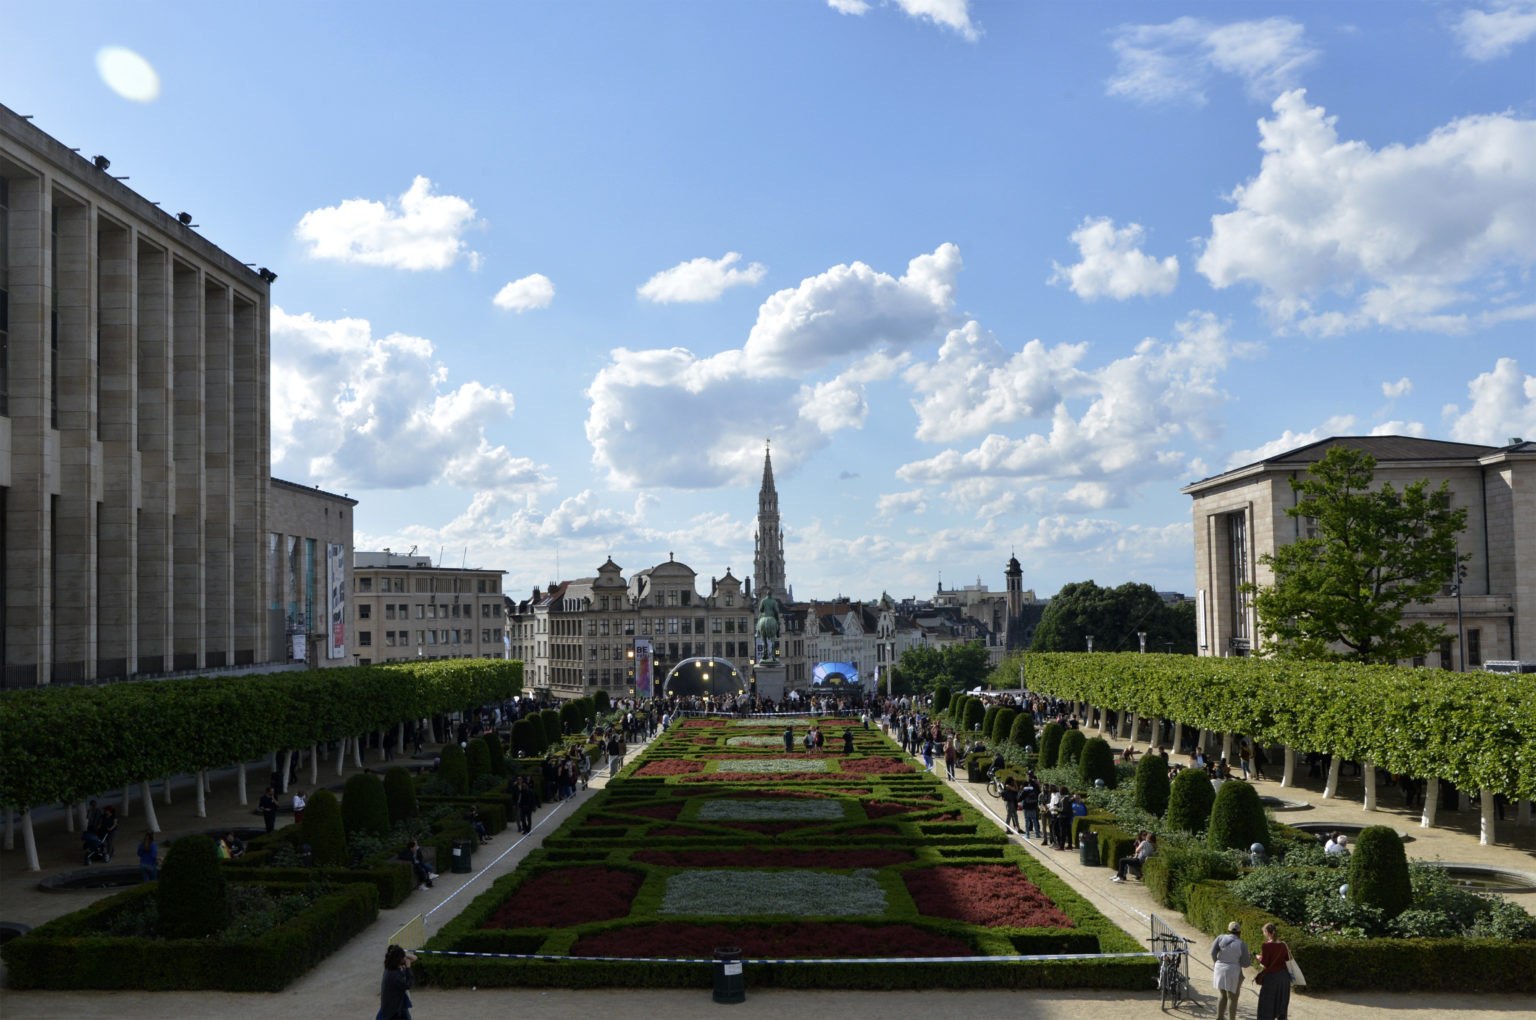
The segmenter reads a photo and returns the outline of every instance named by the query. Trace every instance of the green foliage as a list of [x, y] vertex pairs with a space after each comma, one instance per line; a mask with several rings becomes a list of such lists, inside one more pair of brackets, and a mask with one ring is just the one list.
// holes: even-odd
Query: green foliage
[[1062, 736], [1058, 750], [1056, 764], [1060, 767], [1068, 767], [1076, 764], [1087, 741], [1086, 735], [1081, 728], [1068, 728]]
[[1066, 730], [1059, 722], [1049, 722], [1044, 727], [1041, 733], [1039, 752], [1039, 765], [1043, 770], [1057, 766], [1061, 741]]
[[965, 711], [962, 728], [966, 733], [971, 733], [983, 722], [984, 710], [982, 703], [977, 699], [967, 699], [965, 706]]
[[1444, 630], [1423, 620], [1404, 625], [1403, 619], [1408, 606], [1430, 604], [1469, 554], [1457, 554], [1457, 537], [1466, 527], [1467, 507], [1451, 508], [1448, 480], [1432, 491], [1426, 478], [1409, 484], [1400, 493], [1390, 484], [1373, 487], [1375, 459], [1360, 451], [1334, 445], [1300, 480], [1290, 480], [1299, 501], [1284, 512], [1294, 519], [1306, 518], [1316, 526], [1317, 537], [1298, 539], [1259, 559], [1274, 571], [1275, 584], [1259, 588], [1248, 585], [1266, 648], [1276, 655], [1308, 659], [1341, 659], [1388, 664], [1422, 655], [1439, 646]]
[[317, 867], [346, 867], [349, 863], [345, 830], [340, 806], [334, 794], [324, 789], [314, 792], [308, 799], [302, 823], [303, 841], [309, 844], [313, 853], [314, 862]]
[[485, 736], [470, 739], [465, 754], [468, 773], [468, 779], [471, 785], [483, 777], [492, 775], [490, 750], [487, 745]]
[[1390, 826], [1375, 825], [1362, 830], [1350, 858], [1349, 876], [1350, 898], [1355, 903], [1379, 909], [1385, 921], [1395, 918], [1412, 904], [1413, 894], [1406, 855], [1400, 838]]
[[470, 773], [467, 757], [463, 748], [455, 743], [448, 743], [441, 748], [438, 774], [460, 795], [469, 793]]
[[[1127, 583], [1113, 589], [1102, 588], [1092, 580], [1066, 584], [1048, 603], [1033, 636], [1030, 652], [1085, 652], [1087, 635], [1093, 635], [1095, 652], [1140, 652], [1139, 632], [1146, 631], [1148, 652], [1165, 652], [1170, 641], [1176, 653], [1194, 655], [1196, 637], [1193, 612], [1165, 604], [1154, 588], [1144, 583]], [[1006, 676], [1008, 683], [1016, 683], [1019, 673], [1018, 662], [1009, 660], [993, 673], [994, 682]], [[1037, 690], [1031, 671], [1029, 681], [1031, 688]]]
[[1166, 818], [1167, 825], [1176, 831], [1199, 833], [1205, 831], [1210, 822], [1212, 808], [1215, 800], [1215, 792], [1209, 778], [1203, 771], [1196, 769], [1186, 769], [1178, 774], [1172, 781]]
[[494, 733], [487, 733], [480, 738], [485, 744], [487, 751], [490, 765], [489, 774], [498, 777], [506, 777], [507, 769], [505, 749], [498, 734]]
[[[387, 794], [384, 781], [379, 776], [369, 773], [357, 773], [347, 779], [344, 789], [341, 807], [344, 830], [348, 833], [366, 833], [383, 834], [389, 831], [391, 825]], [[306, 807], [306, 821], [309, 811]]]
[[1078, 758], [1078, 769], [1079, 789], [1093, 789], [1096, 780], [1102, 780], [1106, 787], [1112, 788], [1118, 783], [1113, 751], [1106, 740], [1097, 736], [1085, 742]]
[[942, 686], [934, 690], [932, 711], [935, 715], [944, 713], [947, 709], [951, 699], [951, 692], [949, 686]]
[[1232, 849], [1247, 852], [1253, 843], [1266, 844], [1270, 838], [1269, 824], [1257, 791], [1248, 783], [1236, 779], [1224, 781], [1216, 793], [1211, 812], [1207, 838], [1212, 850]]
[[225, 876], [220, 866], [216, 840], [200, 834], [191, 834], [176, 840], [167, 854], [160, 871], [156, 892], [159, 931], [167, 938], [200, 938], [220, 932], [229, 921], [229, 907]]
[[1171, 784], [1168, 773], [1168, 759], [1160, 754], [1147, 753], [1138, 760], [1134, 783], [1135, 804], [1141, 810], [1151, 815], [1161, 817], [1166, 813], [1169, 801]]
[[1036, 736], [1032, 714], [1027, 712], [1019, 712], [1013, 721], [1007, 738], [1009, 742], [1021, 750], [1027, 748], [1036, 746]]
[[385, 772], [384, 783], [386, 803], [390, 825], [395, 825], [417, 815], [417, 804], [414, 783], [408, 770], [402, 767], [392, 767]]

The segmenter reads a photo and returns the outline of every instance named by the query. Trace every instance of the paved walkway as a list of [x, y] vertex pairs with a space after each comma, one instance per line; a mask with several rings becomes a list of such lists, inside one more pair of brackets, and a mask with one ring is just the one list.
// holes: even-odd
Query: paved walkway
[[[444, 873], [432, 890], [420, 890], [398, 908], [382, 912], [373, 926], [281, 993], [0, 992], [0, 1015], [10, 1020], [162, 1020], [166, 1017], [242, 1020], [265, 1015], [373, 1017], [383, 950], [392, 934], [417, 914], [425, 914], [428, 934], [433, 933], [494, 879], [510, 871], [592, 793], [586, 791], [563, 805], [548, 805], [536, 814], [534, 833], [520, 839], [511, 829], [476, 851], [473, 875]], [[621, 1011], [680, 1018], [711, 1016], [834, 1016], [841, 1020], [895, 1020], [899, 1018], [974, 1020], [1005, 1016], [1013, 1020], [1116, 1020], [1147, 1017], [1157, 1010], [1156, 993], [1076, 991], [874, 992], [749, 989], [746, 1003], [727, 1007], [712, 1003], [709, 990], [421, 990], [415, 995], [417, 1019], [515, 1014], [521, 1017], [613, 1016]], [[1465, 1018], [1531, 1016], [1530, 1003], [1521, 997], [1356, 993], [1293, 997], [1294, 1020], [1371, 1020], [1388, 1015], [1417, 1020], [1454, 1014]], [[1082, 869], [1076, 853], [1054, 852], [1023, 843], [1129, 932], [1142, 937], [1153, 903], [1139, 884], [1110, 884], [1108, 868]], [[36, 889], [39, 873], [27, 872], [18, 836], [17, 849], [0, 853], [0, 920], [37, 924], [112, 892], [44, 893]], [[1521, 833], [1508, 845], [1478, 848], [1474, 814], [1469, 833], [1456, 828], [1422, 835], [1413, 821], [1412, 855], [1494, 863], [1536, 871], [1536, 835]], [[208, 798], [208, 819], [195, 818], [190, 789], [174, 791], [174, 804], [156, 807], [164, 830], [173, 833], [257, 822], [257, 817], [235, 803], [233, 778], [221, 778]], [[47, 874], [79, 867], [78, 839], [57, 820], [38, 827], [39, 852]], [[1297, 817], [1345, 821], [1361, 818], [1358, 801], [1323, 803], [1320, 787], [1285, 794], [1317, 805]], [[1210, 1018], [1215, 1015], [1208, 966], [1197, 951], [1191, 971], [1200, 1000], [1181, 1015]], [[1002, 805], [971, 783], [951, 785], [994, 818]], [[1159, 915], [1203, 950], [1210, 940], [1175, 916]], [[122, 827], [129, 846], [144, 817], [138, 806]], [[1252, 1017], [1257, 995], [1246, 985], [1242, 1015]], [[321, 765], [321, 783], [336, 782], [333, 766]], [[1378, 813], [1402, 828], [1411, 828], [1389, 810]]]

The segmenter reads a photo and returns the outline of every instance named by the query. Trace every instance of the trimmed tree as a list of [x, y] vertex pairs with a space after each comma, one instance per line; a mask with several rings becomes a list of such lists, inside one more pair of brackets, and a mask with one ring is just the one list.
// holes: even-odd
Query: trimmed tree
[[982, 723], [985, 711], [980, 701], [969, 697], [966, 702], [962, 726], [963, 730], [968, 734], [972, 732]]
[[171, 847], [160, 870], [156, 893], [159, 933], [167, 938], [203, 938], [219, 932], [228, 924], [229, 912], [226, 879], [220, 866], [216, 840], [204, 835], [192, 834], [176, 840]]
[[1147, 753], [1138, 762], [1134, 783], [1135, 802], [1140, 809], [1161, 818], [1169, 807], [1170, 787], [1167, 758], [1159, 754]]
[[1039, 768], [1051, 768], [1057, 765], [1061, 741], [1066, 730], [1061, 723], [1055, 721], [1046, 724], [1041, 733]]
[[1113, 751], [1105, 738], [1096, 737], [1085, 741], [1078, 760], [1078, 774], [1080, 783], [1084, 789], [1093, 789], [1096, 780], [1102, 780], [1107, 788], [1113, 788], [1118, 784]]
[[344, 829], [348, 834], [361, 832], [379, 835], [386, 835], [390, 829], [390, 815], [385, 784], [379, 776], [369, 773], [357, 773], [347, 779], [344, 789], [341, 808]]
[[1013, 721], [1009, 733], [1008, 740], [1021, 750], [1036, 746], [1036, 735], [1032, 715], [1028, 712], [1019, 712]]
[[1384, 919], [1391, 920], [1412, 904], [1412, 890], [1408, 865], [1400, 837], [1390, 826], [1376, 825], [1362, 829], [1349, 863], [1349, 896], [1352, 901], [1381, 909]]
[[1248, 783], [1240, 780], [1226, 780], [1216, 793], [1212, 809], [1207, 841], [1213, 850], [1234, 849], [1246, 852], [1253, 843], [1268, 845], [1270, 838], [1268, 821], [1256, 789]]
[[443, 747], [440, 755], [439, 774], [459, 795], [467, 795], [470, 791], [470, 775], [468, 762], [464, 750], [457, 743], [450, 743]]
[[500, 777], [507, 775], [505, 750], [498, 735], [494, 733], [487, 733], [480, 738], [485, 744], [490, 766], [490, 774]]
[[1057, 755], [1057, 767], [1064, 767], [1070, 766], [1077, 762], [1087, 741], [1086, 735], [1080, 728], [1069, 728], [1062, 736]]
[[951, 692], [948, 686], [941, 686], [934, 689], [932, 710], [935, 715], [944, 713], [947, 709], [951, 700]]
[[315, 865], [319, 867], [345, 867], [349, 864], [345, 830], [340, 806], [334, 794], [324, 789], [317, 791], [308, 799], [302, 824], [302, 838], [311, 848]]
[[1186, 769], [1178, 774], [1171, 783], [1166, 819], [1170, 827], [1177, 830], [1195, 833], [1203, 832], [1209, 824], [1215, 795], [1209, 776], [1200, 769]]
[[417, 815], [417, 804], [414, 783], [408, 770], [397, 766], [386, 770], [383, 781], [390, 826]]

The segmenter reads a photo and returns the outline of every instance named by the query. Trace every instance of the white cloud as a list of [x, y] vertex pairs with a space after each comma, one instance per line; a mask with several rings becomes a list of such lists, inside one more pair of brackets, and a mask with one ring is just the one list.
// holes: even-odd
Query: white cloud
[[1536, 441], [1536, 376], [1523, 374], [1515, 358], [1499, 358], [1493, 370], [1478, 375], [1467, 385], [1471, 404], [1464, 412], [1456, 405], [1447, 405], [1443, 411], [1453, 439], [1462, 442], [1501, 446], [1515, 437]]
[[1070, 235], [1080, 252], [1081, 262], [1066, 267], [1053, 262], [1054, 272], [1048, 283], [1066, 282], [1074, 293], [1089, 301], [1105, 296], [1120, 300], [1140, 296], [1167, 295], [1177, 286], [1179, 268], [1177, 256], [1169, 256], [1161, 260], [1142, 252], [1139, 248], [1144, 232], [1140, 225], [1133, 223], [1118, 231], [1110, 218], [1087, 219]]
[[467, 489], [492, 490], [523, 499], [552, 485], [544, 467], [487, 441], [486, 430], [509, 420], [514, 409], [511, 393], [471, 381], [453, 389], [447, 387], [448, 369], [435, 359], [431, 341], [398, 333], [375, 339], [368, 321], [360, 319], [319, 320], [308, 314], [291, 315], [274, 305], [271, 311], [272, 471], [280, 476], [349, 488], [406, 489], [440, 481]]
[[1266, 102], [1296, 82], [1300, 71], [1318, 57], [1317, 51], [1307, 43], [1303, 25], [1283, 17], [1218, 25], [1188, 16], [1160, 25], [1122, 25], [1113, 44], [1120, 63], [1107, 85], [1107, 94], [1149, 104], [1186, 102], [1201, 106], [1207, 101], [1204, 89], [1213, 71], [1241, 77], [1252, 97]]
[[[1524, 274], [1536, 259], [1536, 122], [1507, 114], [1468, 116], [1440, 128], [1416, 146], [1390, 145], [1376, 151], [1359, 141], [1341, 141], [1333, 119], [1295, 90], [1274, 101], [1274, 118], [1260, 121], [1262, 160], [1260, 172], [1230, 195], [1235, 211], [1212, 216], [1212, 233], [1196, 266], [1218, 290], [1242, 282], [1260, 286], [1260, 303], [1282, 327], [1291, 324], [1312, 335], [1334, 335], [1371, 326], [1457, 332], [1502, 321], [1536, 316], [1536, 302], [1479, 310], [1473, 283], [1499, 281], [1508, 268]], [[1343, 308], [1324, 307], [1337, 300]]]
[[[911, 18], [928, 21], [940, 27], [950, 29], [973, 43], [980, 38], [980, 29], [970, 18], [969, 6], [970, 0], [885, 0], [896, 6]], [[869, 0], [827, 0], [827, 5], [841, 14], [861, 16], [869, 12], [873, 5]]]
[[1536, 0], [1507, 0], [1487, 10], [1474, 8], [1465, 11], [1454, 28], [1462, 43], [1462, 52], [1471, 59], [1485, 61], [1506, 56], [1517, 46], [1536, 36]]
[[307, 212], [296, 227], [295, 236], [308, 244], [310, 257], [413, 270], [445, 270], [462, 255], [468, 256], [473, 267], [479, 261], [462, 239], [462, 234], [475, 223], [476, 211], [470, 201], [456, 196], [432, 194], [432, 182], [424, 176], [415, 177], [409, 189], [389, 204], [359, 198]]
[[137, 52], [120, 46], [105, 46], [98, 51], [95, 58], [98, 72], [104, 83], [119, 96], [134, 102], [149, 103], [157, 99], [161, 91], [161, 82], [158, 73], [150, 62]]
[[493, 297], [493, 303], [498, 307], [520, 313], [527, 310], [547, 308], [555, 298], [555, 288], [551, 280], [543, 274], [536, 273], [508, 283]]
[[1395, 382], [1382, 382], [1381, 387], [1384, 396], [1394, 399], [1411, 394], [1412, 390], [1412, 381], [1407, 377], [1403, 377]]
[[718, 260], [702, 257], [683, 262], [671, 268], [657, 273], [637, 289], [638, 295], [645, 300], [657, 303], [691, 303], [717, 300], [730, 287], [755, 285], [763, 279], [767, 270], [762, 264], [754, 262], [744, 268], [735, 268], [734, 264], [743, 257], [737, 252], [729, 252]]

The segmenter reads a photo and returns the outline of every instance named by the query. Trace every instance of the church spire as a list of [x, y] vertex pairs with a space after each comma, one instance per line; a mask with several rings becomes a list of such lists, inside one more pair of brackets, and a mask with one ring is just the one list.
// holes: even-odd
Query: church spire
[[754, 584], [760, 597], [772, 593], [783, 600], [788, 598], [783, 549], [783, 534], [780, 524], [777, 495], [772, 470], [771, 451], [765, 442], [765, 457], [762, 484], [760, 489], [754, 562]]

